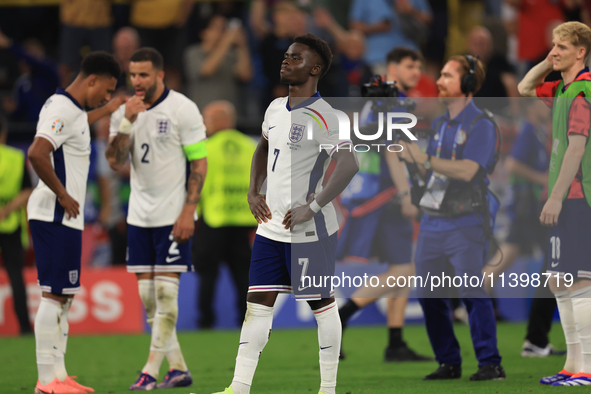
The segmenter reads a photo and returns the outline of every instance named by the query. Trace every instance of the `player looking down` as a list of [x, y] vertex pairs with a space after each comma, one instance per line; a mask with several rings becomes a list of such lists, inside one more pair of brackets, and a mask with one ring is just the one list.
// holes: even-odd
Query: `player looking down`
[[[80, 74], [65, 90], [60, 89], [46, 101], [39, 115], [36, 136], [28, 152], [31, 163], [40, 180], [29, 199], [27, 211], [36, 257], [38, 280], [43, 295], [35, 319], [35, 333], [38, 380], [35, 390], [35, 394], [70, 394], [94, 392], [92, 388], [81, 385], [67, 374], [64, 358], [66, 351], [69, 330], [68, 315], [74, 295], [80, 291], [80, 280], [82, 233], [84, 226], [84, 206], [91, 151], [90, 143], [89, 114], [83, 108], [95, 108], [109, 100], [121, 72], [118, 64], [113, 56], [105, 52], [91, 52], [82, 61]], [[112, 102], [98, 111], [106, 115], [111, 109]]]
[[[192, 384], [192, 378], [185, 363], [176, 334], [176, 325], [178, 313], [178, 290], [181, 272], [192, 271], [190, 239], [194, 231], [195, 212], [207, 170], [205, 143], [205, 129], [200, 112], [195, 104], [183, 95], [167, 88], [163, 82], [164, 75], [162, 55], [152, 48], [140, 48], [131, 58], [129, 69], [130, 79], [136, 94], [117, 110], [111, 117], [110, 142], [105, 154], [112, 169], [117, 170], [124, 165], [131, 153], [131, 191], [128, 216], [128, 271], [136, 274], [140, 296], [145, 307], [148, 323], [152, 328], [152, 336], [148, 360], [139, 378], [129, 389], [135, 391], [150, 390], [156, 387], [159, 368], [166, 355], [171, 369], [157, 388], [183, 387]], [[190, 163], [190, 169], [187, 174], [187, 159]]]

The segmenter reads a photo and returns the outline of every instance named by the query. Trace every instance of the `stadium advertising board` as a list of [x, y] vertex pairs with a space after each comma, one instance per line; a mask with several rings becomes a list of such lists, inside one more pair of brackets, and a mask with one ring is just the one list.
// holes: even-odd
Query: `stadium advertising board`
[[[98, 270], [87, 269], [82, 272], [81, 283], [81, 291], [75, 297], [69, 313], [70, 334], [138, 333], [143, 332], [143, 315], [141, 303], [138, 295], [135, 277], [126, 272], [125, 268], [110, 268]], [[12, 290], [5, 270], [0, 270], [0, 336], [18, 334], [18, 323], [13, 310]], [[24, 273], [28, 300], [29, 316], [33, 323], [41, 296], [41, 291], [37, 283], [37, 273], [35, 269], [26, 269]]]

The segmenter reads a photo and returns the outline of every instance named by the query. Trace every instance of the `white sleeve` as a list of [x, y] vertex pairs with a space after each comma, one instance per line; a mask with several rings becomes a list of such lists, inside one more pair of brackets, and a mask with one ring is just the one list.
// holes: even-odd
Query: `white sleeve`
[[194, 103], [187, 100], [187, 103], [179, 108], [177, 114], [179, 122], [179, 128], [181, 143], [182, 146], [188, 146], [202, 141], [206, 139], [206, 129], [203, 122], [203, 118], [198, 108]]
[[267, 141], [268, 139], [269, 127], [265, 119], [262, 124], [262, 135]]
[[321, 149], [331, 156], [341, 147], [352, 144], [351, 140], [343, 140], [339, 139], [339, 124], [336, 115], [330, 114], [325, 115], [326, 125], [320, 129], [315, 124], [314, 131], [314, 137]]
[[55, 103], [54, 106], [47, 108], [46, 112], [41, 116], [37, 125], [36, 135], [34, 136], [44, 138], [50, 142], [55, 150], [59, 149], [73, 134], [74, 130], [72, 125], [74, 117], [66, 113], [68, 109], [60, 108], [56, 108]]
[[109, 136], [112, 137], [117, 135], [119, 131], [119, 127], [124, 115], [125, 111], [125, 104], [123, 104], [115, 111], [111, 114], [110, 119], [110, 131]]

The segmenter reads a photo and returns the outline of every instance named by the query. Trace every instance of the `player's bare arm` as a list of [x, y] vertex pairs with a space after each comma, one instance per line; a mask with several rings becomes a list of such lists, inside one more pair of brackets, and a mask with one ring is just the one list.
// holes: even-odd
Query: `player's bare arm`
[[56, 195], [59, 202], [62, 206], [68, 218], [75, 218], [80, 214], [79, 207], [79, 203], [72, 198], [67, 192], [64, 185], [62, 184], [54, 170], [50, 154], [54, 151], [53, 145], [49, 141], [44, 138], [36, 137], [28, 151], [28, 157], [36, 173], [39, 177]]
[[311, 202], [315, 199], [318, 204], [322, 207], [326, 205], [343, 192], [351, 180], [359, 170], [359, 165], [355, 153], [346, 150], [342, 150], [333, 154], [332, 158], [337, 163], [334, 170], [322, 192], [315, 196], [311, 195], [308, 199], [307, 204], [290, 210], [286, 214], [282, 223], [284, 224], [286, 229], [292, 229], [297, 224], [311, 220], [316, 213], [310, 209]]
[[265, 195], [260, 193], [264, 182], [267, 177], [268, 143], [267, 139], [263, 137], [259, 142], [255, 151], [252, 162], [251, 169], [250, 185], [248, 195], [248, 200], [251, 211], [258, 223], [267, 222], [271, 217], [271, 213], [269, 208], [266, 203]]
[[[119, 132], [114, 138], [110, 139], [109, 145], [105, 153], [107, 159], [111, 168], [116, 171], [119, 171], [127, 161], [129, 156], [130, 144], [130, 137], [129, 130], [126, 132]], [[126, 119], [130, 123], [134, 123], [139, 113], [145, 111], [148, 107], [139, 96], [134, 96], [127, 100], [125, 108], [125, 116], [122, 122], [122, 127]]]
[[111, 114], [118, 109], [121, 105], [125, 103], [127, 99], [127, 96], [117, 96], [112, 99], [106, 104], [103, 106], [88, 112], [87, 111], [88, 121], [89, 125], [91, 125], [103, 117]]
[[553, 69], [552, 55], [548, 53], [548, 56], [541, 62], [532, 68], [528, 72], [521, 81], [518, 86], [518, 90], [521, 95], [525, 97], [536, 97], [536, 87], [543, 83], [545, 78]]
[[174, 241], [181, 244], [186, 242], [192, 237], [194, 230], [194, 214], [200, 198], [207, 171], [207, 158], [203, 158], [191, 161], [191, 170], [187, 185], [187, 197], [182, 211], [179, 217], [176, 221], [173, 227], [172, 233], [174, 237]]
[[587, 141], [587, 137], [583, 135], [570, 135], [568, 137], [569, 143], [560, 170], [558, 177], [550, 195], [541, 212], [540, 221], [543, 225], [551, 227], [557, 225], [559, 215], [561, 211], [563, 198], [574, 179], [579, 168], [585, 149]]

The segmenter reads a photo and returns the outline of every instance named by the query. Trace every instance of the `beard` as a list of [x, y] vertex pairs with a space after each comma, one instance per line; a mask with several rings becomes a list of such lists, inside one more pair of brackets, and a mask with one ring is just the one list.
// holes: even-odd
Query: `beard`
[[144, 101], [151, 101], [153, 98], [157, 88], [157, 82], [155, 82], [152, 86], [147, 89], [145, 93]]

